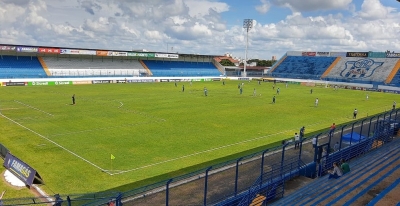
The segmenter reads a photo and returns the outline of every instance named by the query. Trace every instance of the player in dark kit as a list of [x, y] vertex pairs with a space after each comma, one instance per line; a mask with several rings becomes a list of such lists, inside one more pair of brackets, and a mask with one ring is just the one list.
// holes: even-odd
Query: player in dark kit
[[75, 105], [75, 94], [73, 94], [72, 99], [72, 104]]

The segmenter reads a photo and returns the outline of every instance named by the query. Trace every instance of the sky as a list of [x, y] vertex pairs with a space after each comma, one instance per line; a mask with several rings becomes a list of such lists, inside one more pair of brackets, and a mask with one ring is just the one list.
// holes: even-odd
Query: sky
[[[274, 56], [281, 57], [287, 51], [400, 51], [400, 3], [395, 0], [0, 0], [0, 44], [10, 44], [116, 50], [143, 50], [161, 52], [173, 52], [189, 54], [222, 55], [229, 53], [238, 58], [245, 58], [246, 37], [248, 33], [248, 59], [270, 59]], [[247, 32], [243, 27], [243, 19], [252, 19], [253, 27]]]

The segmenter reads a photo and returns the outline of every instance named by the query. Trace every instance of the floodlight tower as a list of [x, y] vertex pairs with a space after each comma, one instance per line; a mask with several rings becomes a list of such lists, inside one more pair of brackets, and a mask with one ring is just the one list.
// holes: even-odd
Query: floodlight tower
[[243, 76], [247, 77], [246, 68], [247, 61], [248, 45], [248, 34], [251, 29], [253, 26], [253, 19], [244, 19], [243, 24], [243, 28], [247, 29], [246, 30], [246, 41], [245, 56], [244, 67], [244, 71]]

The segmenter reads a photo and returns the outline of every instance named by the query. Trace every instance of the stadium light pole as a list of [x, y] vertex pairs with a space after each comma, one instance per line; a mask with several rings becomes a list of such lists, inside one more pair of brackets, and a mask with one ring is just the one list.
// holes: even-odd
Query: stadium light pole
[[248, 48], [248, 34], [251, 29], [253, 26], [253, 19], [244, 19], [243, 24], [243, 28], [247, 29], [246, 30], [246, 44], [245, 51], [244, 68], [244, 72], [243, 76], [245, 77], [247, 76], [246, 71], [247, 58]]

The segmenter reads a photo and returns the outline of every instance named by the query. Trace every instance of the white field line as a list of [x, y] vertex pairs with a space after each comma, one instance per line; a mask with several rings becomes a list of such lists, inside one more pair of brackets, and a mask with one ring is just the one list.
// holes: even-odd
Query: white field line
[[211, 149], [198, 152], [171, 159], [155, 163], [139, 167], [133, 169], [125, 170], [121, 172], [114, 173], [114, 175], [116, 174], [120, 174], [129, 172], [133, 171], [150, 167], [165, 163], [181, 159], [197, 155], [210, 152], [213, 151], [229, 147], [244, 143], [250, 142], [268, 137], [273, 136], [287, 132], [288, 131], [283, 131], [274, 134], [263, 136], [255, 138], [242, 141], [226, 145], [214, 148]]
[[22, 109], [20, 108], [0, 108], [0, 111], [13, 110]]
[[16, 102], [20, 104], [33, 109], [41, 112], [46, 114], [50, 116], [53, 116], [53, 114], [51, 114], [40, 109], [36, 108], [32, 106], [21, 102], [16, 100], [13, 100]]
[[120, 105], [118, 108], [120, 108], [124, 105], [122, 104], [124, 103], [120, 102], [119, 101]]
[[44, 136], [21, 124], [6, 116], [1, 113], [0, 114], [1, 116], [19, 126], [29, 131], [46, 140], [52, 143], [58, 147], [66, 151], [84, 161], [98, 169], [102, 171], [108, 173], [106, 174], [112, 175], [112, 174], [91, 162], [82, 157], [68, 149], [57, 143]]
[[[174, 161], [201, 154], [206, 153], [213, 151], [218, 150], [229, 147], [244, 143], [250, 142], [268, 137], [275, 136], [283, 133], [294, 132], [298, 130], [291, 129], [291, 130], [282, 131], [277, 133], [259, 137], [230, 144], [206, 150], [175, 158], [159, 162], [143, 166], [127, 170], [124, 170], [120, 172], [114, 173], [111, 175], [116, 175], [134, 171], [154, 166]], [[308, 127], [313, 126], [321, 124], [325, 124], [327, 122], [318, 122], [313, 124], [307, 125], [305, 125], [307, 129]], [[336, 118], [336, 120], [339, 119], [343, 119], [341, 118]], [[363, 123], [366, 124], [367, 122]], [[347, 117], [346, 120], [348, 120]]]

